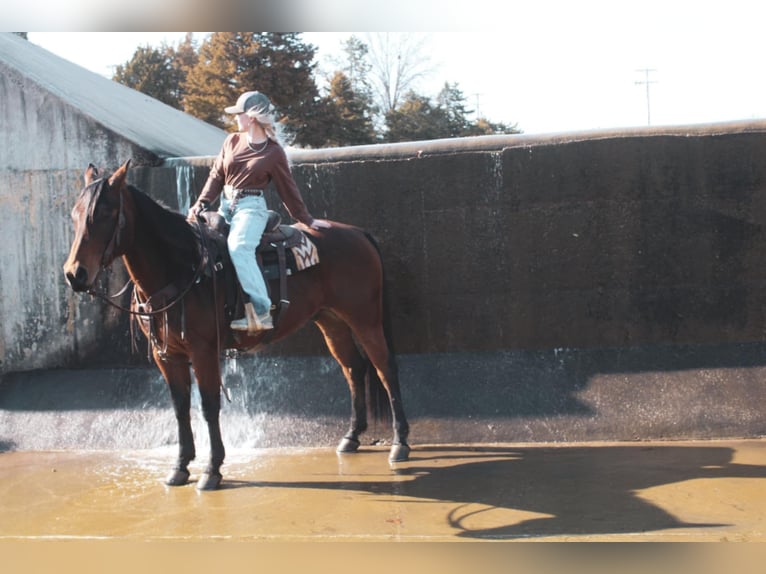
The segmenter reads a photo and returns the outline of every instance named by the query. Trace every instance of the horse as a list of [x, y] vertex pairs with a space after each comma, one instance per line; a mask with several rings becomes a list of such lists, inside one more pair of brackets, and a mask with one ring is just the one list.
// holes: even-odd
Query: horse
[[200, 491], [220, 488], [225, 449], [221, 436], [219, 419], [222, 389], [222, 347], [249, 352], [290, 335], [311, 320], [318, 326], [334, 359], [338, 362], [349, 387], [352, 407], [350, 425], [337, 446], [338, 453], [351, 453], [359, 450], [361, 434], [368, 428], [369, 397], [376, 387], [384, 398], [383, 413], [392, 423], [394, 433], [388, 461], [399, 462], [409, 460], [409, 426], [403, 410], [396, 360], [391, 343], [390, 319], [387, 307], [382, 261], [376, 240], [361, 228], [333, 221], [330, 228], [314, 230], [300, 224], [292, 226], [309, 235], [319, 252], [320, 263], [286, 278], [291, 304], [280, 314], [274, 330], [254, 333], [232, 330], [224, 319], [225, 291], [203, 271], [207, 252], [202, 224], [164, 206], [127, 181], [130, 159], [112, 173], [102, 173], [91, 163], [84, 172], [84, 185], [71, 211], [75, 234], [63, 270], [66, 281], [74, 292], [98, 294], [93, 287], [101, 272], [121, 256], [135, 292], [128, 311], [137, 317], [143, 334], [152, 341], [151, 353], [168, 386], [178, 427], [178, 458], [164, 482], [171, 487], [189, 483], [188, 465], [196, 456], [191, 424], [191, 368], [195, 375], [210, 441], [209, 462], [195, 485]]

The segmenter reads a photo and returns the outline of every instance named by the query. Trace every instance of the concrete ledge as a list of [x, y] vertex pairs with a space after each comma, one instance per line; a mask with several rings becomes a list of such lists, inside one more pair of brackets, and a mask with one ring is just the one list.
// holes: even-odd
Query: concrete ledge
[[[766, 121], [743, 121], [719, 122], [718, 123], [591, 130], [537, 134], [495, 135], [460, 138], [450, 138], [421, 141], [314, 149], [288, 148], [290, 160], [297, 164], [312, 163], [331, 163], [361, 160], [418, 158], [428, 156], [447, 155], [464, 152], [487, 152], [518, 148], [546, 146], [609, 139], [649, 138], [654, 137], [696, 137], [758, 133], [766, 133]], [[187, 165], [210, 167], [215, 156], [198, 156], [194, 157], [165, 158], [164, 167], [175, 167]]]

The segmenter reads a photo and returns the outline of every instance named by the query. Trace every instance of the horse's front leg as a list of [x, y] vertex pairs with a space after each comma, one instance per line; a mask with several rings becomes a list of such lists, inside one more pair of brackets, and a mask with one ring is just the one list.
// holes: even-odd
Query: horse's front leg
[[195, 448], [190, 416], [191, 398], [191, 375], [185, 357], [168, 360], [163, 360], [155, 355], [155, 361], [163, 375], [169, 388], [178, 426], [178, 440], [179, 448], [177, 461], [175, 467], [165, 479], [165, 483], [170, 486], [179, 486], [187, 483], [190, 475], [188, 468], [189, 463], [195, 458]]
[[225, 457], [225, 449], [220, 431], [221, 379], [220, 363], [217, 353], [212, 352], [192, 357], [192, 364], [196, 377], [201, 400], [203, 415], [208, 428], [210, 443], [210, 456], [208, 465], [197, 484], [197, 490], [214, 490], [219, 487], [222, 479], [220, 469]]

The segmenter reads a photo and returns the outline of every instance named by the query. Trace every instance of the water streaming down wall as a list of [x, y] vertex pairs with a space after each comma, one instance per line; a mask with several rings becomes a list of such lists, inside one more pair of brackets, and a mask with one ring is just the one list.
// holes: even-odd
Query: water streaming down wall
[[193, 168], [189, 165], [180, 164], [175, 166], [176, 176], [176, 192], [178, 204], [178, 211], [181, 213], [187, 213], [193, 201], [191, 197], [194, 173]]
[[[177, 444], [176, 423], [165, 383], [155, 366], [141, 368], [35, 371], [6, 374], [0, 389], [0, 450], [93, 449], [145, 449]], [[222, 360], [223, 380], [231, 400], [222, 399], [221, 426], [225, 444], [231, 448], [333, 446], [345, 432], [349, 407], [348, 393], [338, 369], [321, 358], [300, 358], [280, 360], [249, 356]], [[206, 452], [209, 443], [198, 391], [193, 384], [192, 395], [192, 422], [199, 454]]]

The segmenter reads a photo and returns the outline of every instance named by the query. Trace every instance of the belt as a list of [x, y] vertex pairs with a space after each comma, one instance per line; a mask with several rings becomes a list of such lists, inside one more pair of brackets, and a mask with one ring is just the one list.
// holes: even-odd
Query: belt
[[228, 185], [225, 185], [223, 189], [224, 194], [226, 198], [230, 200], [248, 196], [263, 196], [263, 189], [238, 189]]

